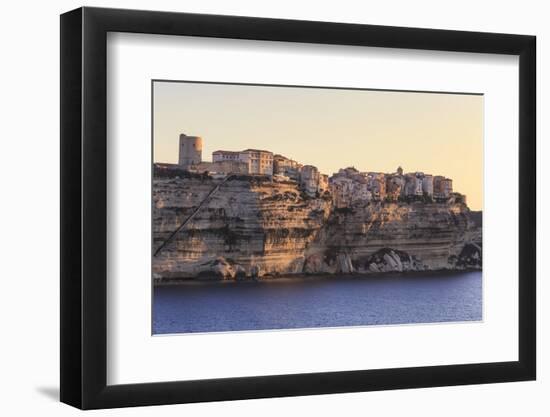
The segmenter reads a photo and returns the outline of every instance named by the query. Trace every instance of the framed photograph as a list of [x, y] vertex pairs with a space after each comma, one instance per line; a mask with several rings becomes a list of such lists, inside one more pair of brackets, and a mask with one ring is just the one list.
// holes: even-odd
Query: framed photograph
[[85, 409], [534, 380], [536, 375], [535, 36], [209, 15], [93, 8], [82, 8], [61, 15], [61, 401]]

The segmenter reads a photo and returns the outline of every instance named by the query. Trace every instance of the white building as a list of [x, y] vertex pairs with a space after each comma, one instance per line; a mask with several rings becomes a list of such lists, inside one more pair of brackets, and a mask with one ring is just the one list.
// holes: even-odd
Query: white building
[[230, 151], [217, 150], [212, 153], [212, 161], [214, 162], [235, 161], [239, 161], [239, 156], [240, 152]]
[[365, 173], [361, 173], [357, 170], [353, 168], [347, 168], [345, 169], [341, 169], [329, 179], [330, 190], [333, 197], [334, 205], [338, 208], [348, 207], [353, 204], [359, 202], [367, 202], [373, 200], [373, 194], [370, 188], [369, 178]]
[[226, 162], [224, 161], [242, 162], [246, 164], [249, 174], [258, 174], [273, 175], [273, 153], [265, 150], [247, 149], [243, 151], [232, 151], [218, 150], [212, 153], [213, 162]]
[[418, 176], [417, 175], [414, 179], [415, 189], [414, 187], [414, 192], [416, 196], [422, 196], [423, 194], [423, 184], [422, 177]]
[[303, 166], [296, 161], [279, 154], [275, 154], [273, 158], [273, 173], [277, 175], [281, 175], [289, 178], [290, 179], [298, 180], [300, 171]]
[[385, 199], [386, 195], [386, 177], [384, 173], [370, 172], [367, 175], [368, 185], [368, 189], [371, 193], [374, 200], [379, 201]]
[[302, 188], [308, 195], [313, 196], [320, 191], [320, 179], [321, 175], [319, 171], [315, 166], [310, 165], [306, 165], [301, 168], [300, 174], [300, 185]]
[[253, 149], [247, 149], [239, 153], [239, 160], [248, 164], [250, 174], [258, 174], [273, 175], [273, 153], [269, 151]]
[[434, 187], [433, 183], [433, 179], [432, 175], [421, 172], [417, 172], [415, 173], [409, 173], [404, 176], [405, 180], [405, 185], [403, 189], [403, 195], [407, 197], [415, 196], [417, 197], [421, 197], [425, 194], [432, 197]]
[[331, 193], [333, 197], [333, 202], [336, 208], [341, 208], [348, 207], [352, 203], [352, 199], [354, 187], [354, 181], [350, 178], [343, 176], [333, 176], [330, 180], [330, 185]]
[[426, 174], [422, 179], [422, 186], [423, 194], [424, 192], [427, 196], [432, 197], [434, 193], [434, 187], [433, 176], [429, 174]]

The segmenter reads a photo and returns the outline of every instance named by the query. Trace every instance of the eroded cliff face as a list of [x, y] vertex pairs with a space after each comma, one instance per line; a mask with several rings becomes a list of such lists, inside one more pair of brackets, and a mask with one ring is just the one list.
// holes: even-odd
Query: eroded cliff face
[[[154, 186], [153, 234], [154, 240], [153, 245], [155, 251], [185, 219], [196, 213], [177, 234], [153, 259], [153, 273], [160, 277], [210, 277], [233, 278], [298, 273], [302, 272], [307, 248], [327, 221], [332, 206], [330, 198], [309, 198], [301, 193], [294, 183], [275, 183], [266, 178], [250, 177], [231, 178], [224, 182], [207, 178], [167, 179], [156, 179]], [[195, 209], [207, 199], [197, 212]]]
[[[461, 204], [452, 205], [415, 203], [374, 203], [339, 209], [333, 207], [330, 195], [314, 198], [307, 197], [293, 182], [273, 182], [267, 177], [233, 177], [223, 180], [195, 176], [187, 178], [155, 178], [153, 189], [153, 252], [159, 251], [153, 258], [153, 271], [155, 279], [172, 278], [240, 279], [307, 273], [359, 273], [437, 269], [481, 268], [481, 231], [468, 216], [469, 209]], [[171, 234], [180, 227], [179, 231], [170, 239]]]
[[[398, 203], [379, 203], [359, 205], [333, 211], [326, 225], [318, 236], [318, 240], [308, 247], [305, 268], [305, 272], [350, 273], [357, 272], [361, 273], [374, 272], [447, 269], [456, 269], [470, 267], [481, 267], [481, 256], [480, 233], [468, 216], [468, 208], [462, 204], [429, 204], [417, 202], [412, 204]], [[479, 262], [471, 262], [467, 265], [462, 252], [466, 245], [475, 245], [479, 250]]]

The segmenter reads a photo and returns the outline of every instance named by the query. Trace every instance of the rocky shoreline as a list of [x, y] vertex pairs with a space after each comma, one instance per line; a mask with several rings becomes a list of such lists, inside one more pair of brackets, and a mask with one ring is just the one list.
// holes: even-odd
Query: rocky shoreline
[[430, 270], [422, 271], [408, 271], [400, 272], [392, 271], [373, 273], [374, 272], [360, 273], [338, 274], [307, 274], [303, 273], [288, 275], [264, 276], [260, 278], [228, 279], [219, 279], [219, 277], [214, 275], [210, 276], [182, 278], [171, 278], [157, 279], [153, 281], [153, 286], [167, 286], [188, 285], [210, 283], [242, 283], [244, 284], [249, 283], [271, 281], [313, 280], [326, 279], [324, 280], [335, 279], [374, 279], [404, 277], [410, 278], [421, 277], [430, 277], [439, 278], [450, 277], [457, 274], [472, 272], [481, 272], [481, 268], [476, 268]]

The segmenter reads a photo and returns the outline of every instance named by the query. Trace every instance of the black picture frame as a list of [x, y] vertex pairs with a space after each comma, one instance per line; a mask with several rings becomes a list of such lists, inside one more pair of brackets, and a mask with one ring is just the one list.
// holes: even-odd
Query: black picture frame
[[[274, 19], [83, 7], [61, 15], [61, 310], [61, 401], [82, 409], [88, 409], [336, 393], [532, 380], [536, 378], [536, 145], [535, 137], [536, 76], [536, 38], [532, 36]], [[106, 41], [108, 32], [120, 32], [328, 44], [517, 55], [519, 59], [519, 354], [519, 361], [403, 368], [247, 377], [108, 386], [106, 382], [107, 368], [107, 284], [107, 178]]]

